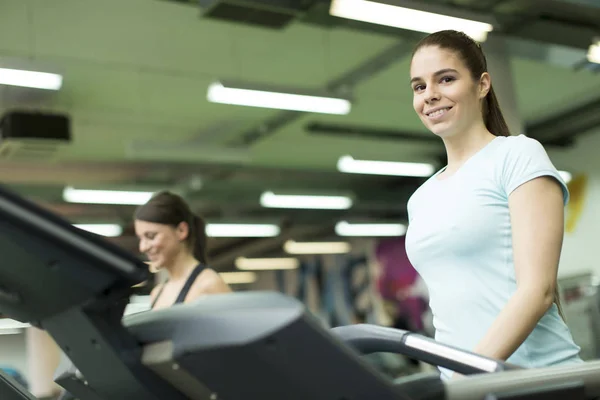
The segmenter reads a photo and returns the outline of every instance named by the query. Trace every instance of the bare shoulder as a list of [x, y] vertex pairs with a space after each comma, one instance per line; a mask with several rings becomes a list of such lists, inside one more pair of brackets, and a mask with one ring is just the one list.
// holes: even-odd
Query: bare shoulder
[[208, 290], [212, 292], [230, 292], [231, 290], [225, 282], [219, 273], [214, 270], [210, 268], [206, 268], [200, 275], [198, 281], [199, 286], [203, 287]]
[[225, 293], [233, 292], [229, 286], [216, 271], [210, 268], [203, 270], [194, 283], [191, 288], [188, 296], [186, 302], [193, 300], [198, 297], [203, 295]]

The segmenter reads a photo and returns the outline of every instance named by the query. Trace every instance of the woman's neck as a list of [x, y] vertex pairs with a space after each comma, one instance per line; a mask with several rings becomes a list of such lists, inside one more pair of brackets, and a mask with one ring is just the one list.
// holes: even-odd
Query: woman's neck
[[177, 282], [178, 281], [185, 280], [189, 275], [191, 271], [196, 267], [199, 262], [193, 255], [186, 252], [182, 252], [174, 259], [171, 265], [165, 268], [167, 271], [169, 276], [169, 280]]
[[467, 160], [493, 140], [496, 137], [486, 129], [485, 125], [481, 124], [477, 124], [467, 131], [452, 137], [446, 138], [443, 139], [447, 155], [447, 168], [446, 170], [452, 173], [461, 167]]

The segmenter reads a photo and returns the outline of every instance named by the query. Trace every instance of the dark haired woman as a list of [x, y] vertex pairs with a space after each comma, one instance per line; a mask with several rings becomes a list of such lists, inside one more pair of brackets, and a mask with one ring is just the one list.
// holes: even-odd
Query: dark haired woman
[[[480, 46], [465, 34], [454, 31], [441, 31], [425, 37], [414, 50], [410, 68], [413, 108], [427, 129], [440, 138], [446, 149], [447, 165], [427, 180], [408, 201], [409, 226], [406, 237], [407, 254], [428, 287], [437, 341], [529, 368], [581, 362], [578, 347], [562, 317], [557, 287], [557, 273], [564, 231], [564, 207], [569, 197], [567, 186], [539, 142], [522, 134], [511, 136], [494, 93], [484, 54]], [[450, 378], [451, 372], [441, 368], [442, 378]]]
[[207, 240], [204, 221], [192, 212], [183, 198], [167, 191], [156, 193], [146, 204], [139, 207], [134, 214], [134, 222], [136, 235], [139, 239], [139, 250], [146, 255], [153, 270], [165, 270], [168, 275], [167, 281], [156, 286], [151, 293], [152, 309], [160, 309], [179, 303], [186, 303], [194, 300], [203, 295], [219, 293], [227, 293], [232, 291], [217, 272], [207, 266], [206, 253], [206, 244]]

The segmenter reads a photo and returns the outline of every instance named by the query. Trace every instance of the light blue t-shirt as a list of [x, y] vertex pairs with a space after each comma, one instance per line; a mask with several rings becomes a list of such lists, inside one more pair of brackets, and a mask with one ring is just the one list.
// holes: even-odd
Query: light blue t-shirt
[[[540, 143], [523, 135], [506, 137], [496, 137], [467, 161], [454, 175], [440, 180], [436, 177], [444, 170], [439, 171], [429, 179], [412, 195], [407, 204], [409, 221], [406, 237], [406, 251], [412, 264], [422, 277], [428, 288], [436, 340], [460, 348], [473, 351], [517, 288], [513, 260], [512, 235], [508, 199], [511, 192], [526, 182], [540, 176], [552, 176], [562, 185], [565, 205], [569, 199], [568, 188]], [[574, 342], [569, 330], [558, 313], [557, 305], [553, 305], [545, 314], [525, 341], [507, 361], [526, 368], [540, 367], [572, 362], [581, 362], [578, 354], [580, 349]], [[443, 378], [448, 378], [452, 373], [440, 367]]]

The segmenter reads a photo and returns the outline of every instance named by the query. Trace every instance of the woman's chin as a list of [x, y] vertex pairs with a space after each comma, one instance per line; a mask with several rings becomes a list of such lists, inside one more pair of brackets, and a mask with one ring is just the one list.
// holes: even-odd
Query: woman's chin
[[422, 121], [425, 123], [425, 127], [432, 133], [441, 138], [450, 137], [454, 135], [456, 128], [451, 121], [440, 121], [436, 123], [429, 121]]
[[445, 139], [450, 138], [456, 135], [456, 133], [453, 129], [449, 129], [445, 127], [436, 126], [436, 127], [431, 128], [430, 130], [433, 134], [442, 139]]
[[149, 271], [152, 273], [156, 273], [160, 271], [163, 267], [162, 263], [160, 263], [156, 261], [149, 261], [145, 263], [148, 264], [149, 268]]

